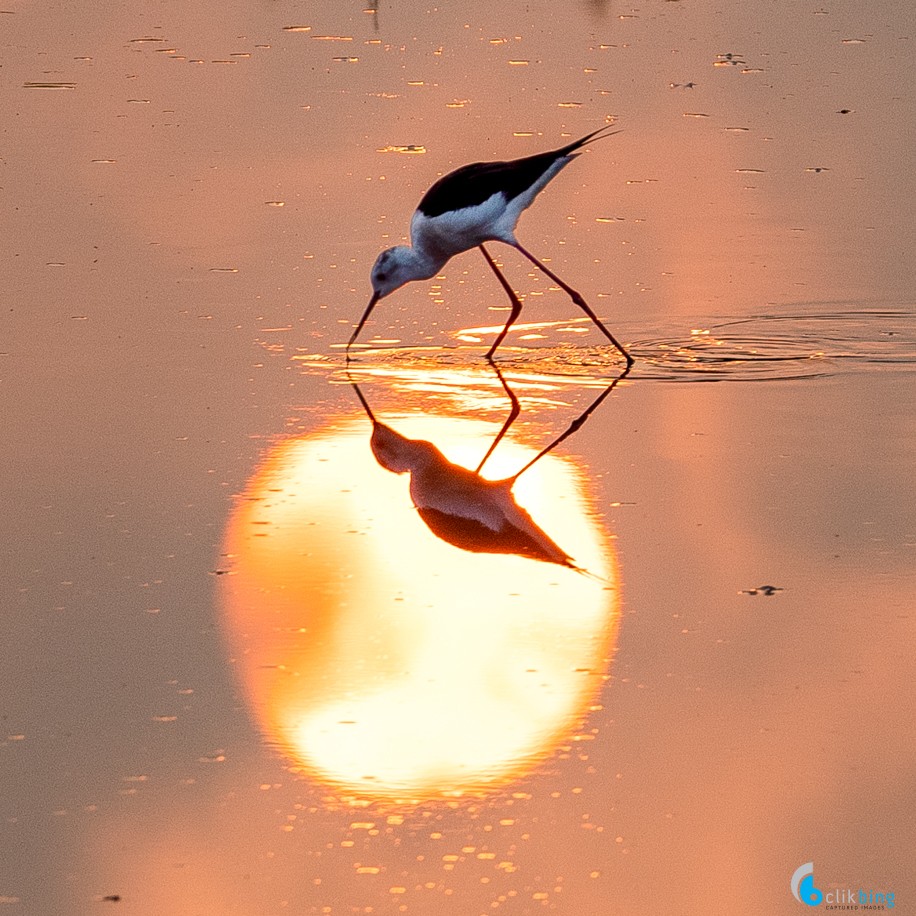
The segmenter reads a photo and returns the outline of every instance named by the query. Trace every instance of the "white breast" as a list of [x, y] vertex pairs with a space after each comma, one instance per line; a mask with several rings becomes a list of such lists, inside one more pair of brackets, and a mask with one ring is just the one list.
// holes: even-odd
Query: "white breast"
[[509, 212], [515, 210], [516, 199], [508, 208], [503, 193], [497, 193], [481, 204], [452, 211], [447, 211], [434, 217], [428, 217], [419, 210], [414, 213], [411, 223], [410, 232], [412, 245], [435, 256], [448, 258], [487, 241], [498, 240], [512, 243], [514, 239], [513, 229], [521, 210], [514, 214], [514, 218], [508, 218]]

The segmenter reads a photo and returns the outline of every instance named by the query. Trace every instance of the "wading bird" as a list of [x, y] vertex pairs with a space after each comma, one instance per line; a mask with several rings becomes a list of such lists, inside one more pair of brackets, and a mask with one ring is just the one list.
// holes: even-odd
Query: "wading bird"
[[410, 231], [412, 245], [389, 248], [379, 255], [371, 271], [373, 294], [347, 345], [347, 355], [377, 302], [410, 281], [429, 279], [437, 274], [452, 256], [478, 246], [512, 303], [508, 320], [485, 356], [490, 360], [521, 312], [522, 303], [483, 244], [489, 241], [501, 241], [517, 249], [569, 295], [625, 358], [628, 368], [634, 360], [604, 325], [579, 293], [567, 284], [520, 244], [515, 236], [515, 227], [522, 213], [555, 176], [578, 155], [577, 151], [587, 144], [616, 133], [606, 126], [558, 149], [514, 160], [468, 164], [446, 175], [433, 184], [422, 199], [411, 220]]

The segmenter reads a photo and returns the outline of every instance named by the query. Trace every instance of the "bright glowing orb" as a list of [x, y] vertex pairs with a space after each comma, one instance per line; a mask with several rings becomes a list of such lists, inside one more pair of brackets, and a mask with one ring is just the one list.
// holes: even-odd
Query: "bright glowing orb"
[[[266, 455], [231, 517], [225, 543], [232, 573], [222, 578], [225, 624], [242, 682], [264, 733], [305, 771], [347, 794], [405, 800], [479, 792], [519, 777], [570, 737], [600, 686], [608, 662], [617, 619], [616, 571], [610, 541], [589, 506], [584, 476], [570, 459], [548, 455], [517, 481], [514, 495], [544, 530], [590, 574], [515, 555], [470, 553], [434, 537], [411, 504], [407, 480], [378, 466], [369, 449], [369, 425], [363, 417], [343, 420], [321, 432], [279, 444]], [[453, 461], [474, 467], [498, 427], [475, 420], [419, 418], [396, 422], [403, 434], [432, 441]], [[533, 456], [533, 450], [504, 439], [487, 467], [488, 477], [508, 476]]]

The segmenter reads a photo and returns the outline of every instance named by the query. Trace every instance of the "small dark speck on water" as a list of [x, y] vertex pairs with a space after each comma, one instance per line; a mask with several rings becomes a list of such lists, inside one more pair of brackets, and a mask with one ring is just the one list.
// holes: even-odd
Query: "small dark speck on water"
[[755, 588], [741, 590], [739, 593], [753, 596], [761, 595], [766, 596], [772, 596], [778, 592], [785, 590], [781, 587], [777, 587], [770, 585], [762, 585]]
[[117, 894], [113, 894], [111, 895], [107, 895], [102, 898], [102, 902], [112, 902], [116, 903], [121, 901], [121, 896]]

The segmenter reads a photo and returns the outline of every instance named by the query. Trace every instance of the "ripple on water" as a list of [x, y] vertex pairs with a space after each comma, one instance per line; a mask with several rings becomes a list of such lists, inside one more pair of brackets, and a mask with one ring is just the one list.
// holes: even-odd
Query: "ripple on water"
[[762, 380], [788, 380], [830, 376], [845, 372], [868, 370], [892, 365], [898, 369], [916, 367], [916, 311], [912, 308], [875, 308], [845, 307], [831, 303], [803, 306], [781, 314], [764, 314], [740, 318], [710, 319], [704, 326], [691, 330], [689, 337], [664, 337], [639, 341], [632, 345], [643, 365], [640, 376], [667, 380], [749, 381]]
[[[672, 322], [649, 329], [653, 336], [634, 339], [629, 327], [615, 328], [637, 360], [630, 377], [663, 381], [782, 381], [832, 376], [842, 373], [892, 367], [899, 371], [916, 368], [916, 306], [865, 307], [852, 304], [816, 303], [793, 306], [790, 311], [741, 317], [722, 316], [691, 320], [694, 327], [686, 331]], [[514, 373], [535, 373], [586, 386], [600, 386], [612, 380], [623, 368], [612, 347], [549, 343], [552, 335], [588, 319], [539, 323], [546, 346], [515, 346], [507, 342], [498, 352], [498, 365]], [[351, 368], [357, 372], [427, 372], [438, 366], [466, 366], [487, 351], [486, 337], [480, 345], [365, 348], [359, 351]], [[332, 368], [332, 362], [316, 354], [313, 358], [299, 356], [303, 368]]]

